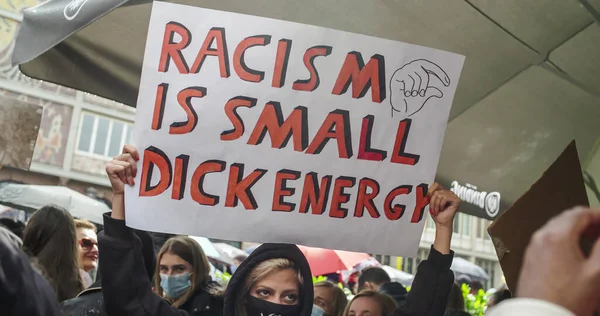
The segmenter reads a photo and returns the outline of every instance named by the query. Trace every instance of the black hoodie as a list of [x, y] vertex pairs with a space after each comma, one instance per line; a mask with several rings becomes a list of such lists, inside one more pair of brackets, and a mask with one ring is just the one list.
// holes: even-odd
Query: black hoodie
[[299, 269], [304, 282], [301, 289], [299, 302], [301, 310], [299, 316], [310, 316], [313, 308], [314, 295], [312, 277], [311, 271], [308, 262], [303, 254], [297, 246], [286, 244], [263, 244], [251, 253], [251, 254], [237, 269], [229, 282], [228, 286], [225, 293], [224, 309], [223, 316], [236, 316], [236, 299], [239, 291], [243, 289], [246, 278], [252, 269], [260, 263], [270, 259], [282, 258], [287, 259], [293, 262], [297, 269]]

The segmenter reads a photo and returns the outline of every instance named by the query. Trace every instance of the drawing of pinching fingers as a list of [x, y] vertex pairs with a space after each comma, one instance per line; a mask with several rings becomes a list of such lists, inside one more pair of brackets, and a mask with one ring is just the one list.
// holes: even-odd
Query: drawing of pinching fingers
[[390, 80], [390, 100], [392, 111], [392, 116], [399, 114], [402, 118], [412, 116], [422, 109], [429, 99], [434, 98], [443, 98], [443, 92], [437, 87], [442, 87], [436, 82], [438, 81], [447, 88], [450, 84], [450, 79], [446, 72], [438, 65], [428, 60], [422, 59], [418, 59], [412, 61], [395, 71]]

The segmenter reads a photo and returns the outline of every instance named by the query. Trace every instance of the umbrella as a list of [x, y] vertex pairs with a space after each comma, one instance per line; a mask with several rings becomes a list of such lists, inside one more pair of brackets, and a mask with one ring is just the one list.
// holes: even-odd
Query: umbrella
[[103, 224], [102, 214], [112, 211], [107, 205], [99, 201], [82, 194], [69, 188], [61, 186], [53, 186], [33, 185], [9, 183], [0, 186], [0, 204], [25, 210], [26, 211], [35, 211], [44, 206], [52, 204], [65, 208], [75, 217], [89, 220], [98, 224]]
[[313, 275], [316, 276], [332, 273], [338, 273], [344, 270], [349, 270], [362, 261], [369, 258], [370, 254], [327, 249], [302, 246], [298, 245], [299, 249], [303, 252], [309, 263]]
[[204, 237], [188, 236], [194, 240], [200, 245], [206, 256], [210, 257], [214, 259], [222, 261], [222, 256], [213, 244], [208, 238]]
[[486, 282], [489, 278], [488, 274], [486, 273], [484, 269], [480, 267], [469, 261], [459, 257], [454, 257], [451, 267], [451, 270], [455, 272], [455, 274], [461, 274], [469, 276], [472, 278], [478, 279]]
[[396, 269], [392, 267], [387, 265], [383, 265], [381, 268], [386, 271], [386, 272], [389, 276], [392, 282], [397, 282], [405, 286], [409, 286], [411, 285], [414, 278], [415, 277], [411, 274]]
[[374, 267], [381, 267], [381, 263], [380, 263], [375, 259], [371, 257], [367, 258], [368, 259], [363, 260], [354, 266], [349, 272], [352, 274], [356, 272], [359, 272], [367, 268]]
[[229, 261], [233, 263], [233, 259], [238, 256], [248, 256], [248, 254], [244, 251], [231, 245], [224, 243], [213, 243], [213, 244], [216, 249], [221, 255], [221, 257], [225, 258]]
[[[500, 212], [514, 203], [535, 181], [570, 140], [576, 139], [581, 161], [597, 161], [600, 154], [595, 143], [600, 132], [598, 98], [600, 94], [600, 59], [594, 58], [600, 51], [600, 43], [597, 39], [600, 6], [597, 1], [546, 1], [542, 7], [535, 1], [372, 1], [350, 0], [346, 1], [208, 0], [176, 0], [171, 2], [305, 23], [427, 46], [466, 55], [466, 63], [456, 92], [440, 160], [437, 179], [447, 186], [454, 180], [473, 184], [483, 191], [501, 193]], [[90, 0], [86, 1], [48, 0], [33, 9], [25, 10], [12, 58], [14, 64], [21, 64], [21, 70], [31, 77], [67, 86], [133, 106], [136, 102], [151, 5], [150, 0]], [[486, 211], [466, 201], [460, 210], [486, 218]]]

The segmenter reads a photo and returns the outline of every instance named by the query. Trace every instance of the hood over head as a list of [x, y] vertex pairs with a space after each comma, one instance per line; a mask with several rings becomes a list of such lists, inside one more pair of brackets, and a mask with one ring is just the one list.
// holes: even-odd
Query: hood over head
[[408, 293], [405, 287], [401, 284], [397, 282], [391, 282], [383, 284], [379, 290], [380, 293], [382, 293], [386, 294], [395, 300], [398, 305], [402, 304], [406, 299], [406, 297]]
[[239, 291], [243, 291], [245, 280], [254, 267], [261, 263], [270, 259], [276, 259], [278, 258], [287, 259], [293, 262], [296, 268], [300, 270], [300, 273], [303, 279], [303, 283], [300, 290], [300, 297], [299, 302], [300, 308], [300, 312], [299, 316], [308, 316], [312, 313], [314, 296], [312, 276], [309, 264], [304, 255], [296, 245], [267, 243], [262, 245], [252, 252], [248, 258], [242, 262], [235, 272], [230, 280], [225, 293], [223, 316], [236, 316], [236, 300]]

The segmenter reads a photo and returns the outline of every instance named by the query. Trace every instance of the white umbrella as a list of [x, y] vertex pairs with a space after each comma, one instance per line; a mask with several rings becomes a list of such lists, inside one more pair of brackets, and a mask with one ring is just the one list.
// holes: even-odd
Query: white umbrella
[[489, 276], [484, 269], [469, 261], [459, 257], [454, 257], [451, 267], [451, 270], [458, 274], [462, 274], [470, 276], [470, 277], [485, 281], [489, 280]]
[[65, 208], [75, 217], [89, 220], [95, 223], [103, 224], [102, 214], [112, 211], [107, 205], [99, 201], [66, 187], [60, 186], [29, 185], [23, 184], [9, 183], [0, 186], [0, 204], [22, 209], [26, 211], [35, 211], [44, 206], [52, 204]]
[[381, 267], [381, 263], [380, 263], [375, 259], [372, 257], [369, 258], [364, 260], [360, 262], [356, 265], [353, 268], [350, 272], [352, 274], [356, 272], [359, 272], [365, 269], [372, 267]]
[[232, 261], [235, 257], [240, 256], [248, 256], [248, 254], [244, 251], [229, 244], [223, 243], [213, 243], [214, 247], [219, 251], [222, 257], [227, 257]]
[[193, 239], [200, 245], [206, 256], [219, 260], [221, 260], [221, 256], [219, 252], [208, 238], [204, 237], [188, 236]]
[[380, 266], [389, 276], [392, 282], [397, 282], [405, 286], [409, 286], [411, 285], [414, 278], [415, 277], [411, 274], [396, 269], [392, 267], [387, 265]]

